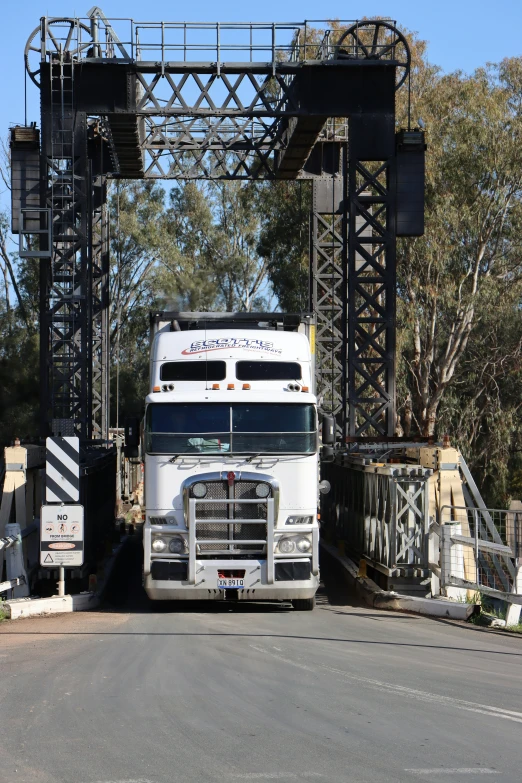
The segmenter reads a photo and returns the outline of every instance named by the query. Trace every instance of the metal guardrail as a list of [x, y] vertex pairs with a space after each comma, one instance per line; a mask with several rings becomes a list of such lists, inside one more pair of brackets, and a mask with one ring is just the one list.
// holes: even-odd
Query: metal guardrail
[[[38, 567], [39, 535], [39, 521], [28, 526], [21, 531], [17, 523], [7, 525], [9, 533], [0, 540], [1, 566], [4, 550], [9, 553], [7, 561], [7, 581], [0, 582], [0, 594], [10, 590], [14, 591], [16, 587], [24, 587], [23, 593], [28, 595], [31, 576]], [[21, 592], [17, 591], [19, 595], [15, 597], [22, 597]]]
[[[396, 22], [390, 19], [373, 20], [375, 24], [370, 33], [364, 29], [368, 22], [355, 20], [338, 20], [334, 29], [328, 20], [271, 23], [237, 22], [176, 22], [136, 21], [130, 18], [107, 18], [96, 5], [86, 17], [64, 18], [43, 17], [39, 26], [30, 37], [25, 53], [30, 76], [38, 75], [38, 64], [59, 51], [69, 52], [74, 60], [97, 58], [112, 59], [117, 58], [125, 62], [166, 66], [173, 63], [214, 62], [219, 76], [221, 63], [235, 62], [272, 64], [274, 70], [282, 65], [296, 65], [305, 60], [329, 60], [337, 56], [340, 43], [344, 55], [350, 57], [371, 57], [395, 60], [395, 50], [400, 41], [396, 31]], [[348, 40], [343, 32], [348, 29], [354, 31]]]
[[39, 516], [42, 488], [40, 478], [40, 468], [45, 464], [45, 452], [40, 446], [17, 446], [5, 448], [5, 469], [3, 473], [0, 513], [0, 573], [2, 572], [4, 555], [6, 559], [6, 572], [7, 580], [1, 583], [0, 594], [11, 590], [13, 597], [28, 597], [31, 577], [38, 567], [39, 541]]
[[[229, 58], [236, 62], [294, 62], [305, 59], [331, 58], [335, 51], [335, 45], [341, 33], [330, 28], [330, 22], [317, 20], [312, 23], [326, 30], [319, 42], [311, 41], [310, 33], [313, 29], [310, 22], [255, 23], [251, 22], [178, 22], [138, 21], [128, 18], [107, 18], [100, 9], [94, 7], [89, 17], [71, 19], [46, 17], [42, 19], [39, 35], [42, 60], [61, 46], [64, 51], [71, 51], [77, 59], [96, 57], [121, 59], [133, 62], [183, 62], [206, 61], [220, 63]], [[358, 24], [356, 20], [343, 20], [338, 23], [344, 28]]]
[[[6, 592], [18, 586], [24, 585], [26, 582], [25, 576], [21, 576], [4, 582], [0, 582], [0, 593]], [[21, 539], [20, 536], [14, 535], [8, 535], [0, 539], [0, 552], [21, 543]]]
[[445, 506], [441, 508], [439, 533], [441, 537], [441, 587], [446, 590], [453, 587], [477, 591], [503, 600], [509, 603], [522, 605], [522, 584], [520, 584], [520, 565], [522, 553], [522, 512], [513, 510], [469, 507]]
[[[39, 532], [39, 520], [28, 526], [17, 535], [13, 534], [8, 535], [0, 539], [0, 551], [6, 550], [12, 547], [18, 547], [22, 548], [22, 541], [32, 535]], [[22, 574], [19, 576], [0, 583], [0, 593], [9, 591], [16, 587], [28, 584], [31, 571], [38, 567], [38, 562], [36, 558], [32, 564], [27, 557], [25, 565], [25, 569], [29, 571], [29, 575]]]
[[0, 551], [6, 549], [15, 544], [19, 542], [19, 537], [11, 535], [0, 539]]

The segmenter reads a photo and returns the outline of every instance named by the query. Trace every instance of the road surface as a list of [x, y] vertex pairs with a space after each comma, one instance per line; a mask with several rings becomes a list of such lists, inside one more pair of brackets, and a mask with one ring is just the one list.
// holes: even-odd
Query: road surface
[[[522, 639], [432, 620], [364, 608], [352, 603], [345, 589], [328, 589], [320, 594], [318, 607], [312, 614], [274, 606], [191, 605], [178, 612], [145, 600], [132, 580], [128, 585], [118, 574], [123, 588], [112, 597], [121, 604], [109, 611], [0, 623], [0, 782], [7, 783], [241, 783], [245, 781], [315, 781], [319, 783], [399, 783], [443, 781], [518, 783], [522, 780]], [[135, 551], [125, 561], [125, 571], [136, 566]]]

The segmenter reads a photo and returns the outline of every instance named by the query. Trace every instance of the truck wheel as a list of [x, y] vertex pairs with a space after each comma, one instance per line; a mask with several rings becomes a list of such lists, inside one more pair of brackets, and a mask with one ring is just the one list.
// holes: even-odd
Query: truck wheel
[[292, 602], [293, 608], [298, 611], [312, 611], [315, 606], [315, 597], [304, 599], [293, 599]]

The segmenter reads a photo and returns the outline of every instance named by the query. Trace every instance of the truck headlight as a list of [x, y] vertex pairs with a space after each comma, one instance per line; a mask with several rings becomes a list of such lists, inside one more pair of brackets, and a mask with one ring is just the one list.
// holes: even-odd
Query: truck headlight
[[270, 493], [270, 488], [268, 484], [264, 483], [261, 483], [257, 484], [255, 489], [255, 493], [258, 498], [267, 498]]
[[183, 554], [186, 550], [186, 541], [183, 537], [179, 536], [174, 536], [169, 542], [169, 551], [173, 554]]
[[312, 524], [313, 520], [313, 516], [306, 515], [308, 516], [291, 516], [287, 517], [286, 524], [291, 525], [297, 525], [301, 524], [306, 525]]
[[293, 539], [287, 538], [281, 538], [278, 543], [278, 548], [281, 554], [289, 554], [295, 551], [295, 543]]
[[164, 539], [159, 537], [153, 539], [151, 545], [151, 547], [153, 551], [158, 553], [163, 552], [166, 548], [166, 543]]
[[296, 543], [297, 548], [299, 552], [305, 553], [310, 551], [311, 547], [311, 543], [309, 539], [302, 537], [304, 538], [299, 538]]
[[192, 493], [194, 497], [201, 499], [205, 497], [207, 493], [207, 486], [202, 482], [198, 482], [193, 485], [192, 489]]

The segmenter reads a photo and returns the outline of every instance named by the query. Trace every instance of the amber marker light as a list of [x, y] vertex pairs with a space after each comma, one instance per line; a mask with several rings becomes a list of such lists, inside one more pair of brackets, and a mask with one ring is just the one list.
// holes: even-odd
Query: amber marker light
[[227, 387], [228, 390], [233, 390], [235, 389], [235, 385], [233, 384], [228, 384]]
[[153, 388], [153, 392], [159, 392], [161, 391], [161, 387], [159, 386], [154, 386]]
[[242, 386], [243, 391], [244, 390], [249, 390], [251, 389], [251, 385], [246, 383]]
[[216, 383], [215, 382], [212, 386], [212, 390], [218, 390], [220, 389], [220, 385]]
[[309, 391], [309, 387], [308, 386], [304, 386], [301, 388], [301, 392], [307, 392]]

